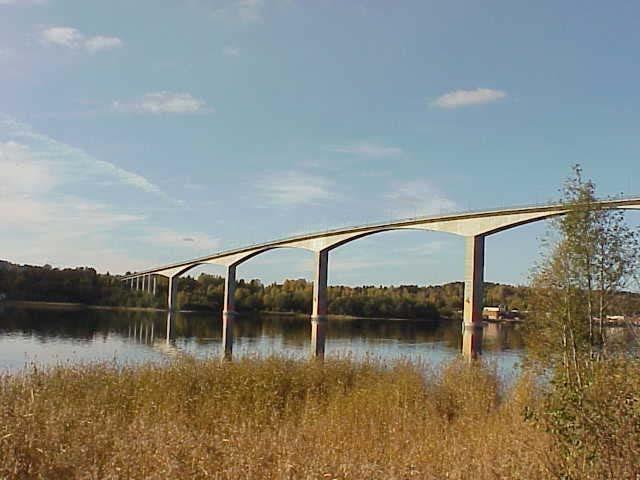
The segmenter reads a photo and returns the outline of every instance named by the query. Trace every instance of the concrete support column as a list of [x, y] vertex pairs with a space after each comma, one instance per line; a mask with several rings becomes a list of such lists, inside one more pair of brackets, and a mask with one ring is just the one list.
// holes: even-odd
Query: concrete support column
[[236, 286], [236, 265], [228, 265], [225, 280], [224, 300], [223, 311], [225, 313], [235, 313], [235, 298], [234, 298]]
[[130, 280], [130, 287], [132, 291], [134, 288], [134, 280], [132, 277]]
[[483, 295], [484, 271], [484, 257], [485, 237], [481, 235], [465, 237], [465, 273], [464, 296], [463, 335], [463, 355], [471, 360], [481, 354], [482, 334], [482, 317]]
[[146, 290], [146, 280], [147, 276], [145, 275], [142, 276], [141, 287], [141, 289], [144, 293]]
[[176, 300], [178, 276], [169, 276], [168, 293], [168, 311], [174, 311], [177, 309]]
[[223, 312], [222, 323], [222, 356], [223, 360], [231, 360], [233, 354], [234, 332], [233, 332], [235, 321], [236, 312]]
[[155, 274], [153, 277], [153, 282], [152, 293], [155, 298], [157, 291], [157, 277]]
[[327, 317], [328, 295], [327, 288], [328, 266], [328, 250], [322, 250], [315, 253], [316, 260], [315, 265], [315, 272], [313, 286], [313, 303], [311, 321], [311, 353], [314, 358], [324, 358], [327, 330]]
[[140, 277], [136, 277], [136, 290], [139, 290], [140, 284]]
[[236, 265], [228, 265], [225, 280], [224, 300], [222, 324], [222, 337], [223, 359], [227, 360], [231, 360], [233, 351], [234, 335], [233, 331], [236, 313], [235, 308], [236, 269]]
[[312, 358], [323, 359], [325, 354], [325, 350], [327, 331], [328, 323], [326, 316], [321, 318], [312, 318], [311, 323], [311, 354]]
[[316, 260], [315, 265], [315, 272], [313, 286], [313, 303], [312, 318], [326, 317], [327, 313], [327, 285], [328, 263], [328, 250], [324, 250], [315, 253]]

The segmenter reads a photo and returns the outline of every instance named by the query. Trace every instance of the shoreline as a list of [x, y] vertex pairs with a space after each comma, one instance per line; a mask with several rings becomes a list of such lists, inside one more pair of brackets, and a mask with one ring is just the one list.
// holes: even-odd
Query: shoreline
[[[27, 308], [35, 308], [49, 310], [100, 310], [123, 311], [169, 312], [165, 308], [145, 307], [112, 306], [106, 305], [91, 305], [82, 303], [72, 302], [33, 301], [27, 300], [6, 300], [0, 303], [0, 307], [5, 306], [9, 306]], [[445, 321], [457, 321], [457, 319], [442, 317], [436, 319], [418, 318], [399, 318], [371, 317], [331, 314], [327, 318], [336, 321], [369, 320], [402, 321], [436, 322]], [[250, 312], [239, 314], [242, 316], [249, 316], [257, 314], [264, 316], [283, 316], [304, 319], [308, 319], [309, 315], [304, 313], [292, 312], [264, 311]], [[213, 310], [180, 310], [175, 313], [195, 314], [193, 313], [213, 313]]]
[[28, 308], [34, 308], [56, 310], [97, 310], [150, 311], [157, 312], [168, 311], [165, 309], [160, 309], [152, 307], [133, 307], [119, 306], [97, 305], [92, 305], [74, 302], [60, 302], [40, 301], [18, 300], [6, 300], [0, 303], [0, 307], [5, 306], [10, 306]]

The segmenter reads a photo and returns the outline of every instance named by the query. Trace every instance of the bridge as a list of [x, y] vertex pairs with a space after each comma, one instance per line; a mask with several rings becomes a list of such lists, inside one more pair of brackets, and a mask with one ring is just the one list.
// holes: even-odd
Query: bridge
[[[156, 275], [168, 278], [168, 308], [170, 312], [176, 309], [177, 278], [197, 266], [210, 264], [221, 265], [226, 268], [223, 309], [223, 327], [222, 337], [225, 358], [231, 358], [233, 346], [233, 325], [235, 316], [234, 295], [236, 283], [236, 270], [239, 265], [262, 253], [278, 248], [293, 248], [311, 251], [315, 257], [315, 265], [311, 319], [311, 347], [313, 356], [324, 357], [327, 329], [327, 277], [330, 251], [348, 243], [374, 234], [395, 230], [421, 230], [443, 232], [465, 237], [463, 333], [463, 355], [474, 358], [481, 353], [482, 329], [482, 309], [484, 274], [484, 254], [486, 237], [515, 227], [566, 214], [571, 207], [565, 203], [526, 206], [421, 217], [310, 233], [215, 253], [206, 256], [144, 270], [122, 277], [122, 281], [129, 282], [133, 287], [156, 291]], [[598, 200], [588, 206], [593, 209], [640, 209], [640, 197], [624, 197], [616, 199]]]

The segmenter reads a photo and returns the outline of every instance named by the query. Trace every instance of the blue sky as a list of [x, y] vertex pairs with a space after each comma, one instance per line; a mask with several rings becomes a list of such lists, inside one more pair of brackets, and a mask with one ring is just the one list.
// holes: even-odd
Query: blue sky
[[[123, 272], [303, 232], [400, 217], [541, 202], [556, 198], [559, 185], [577, 161], [596, 182], [601, 194], [639, 193], [640, 112], [639, 81], [640, 7], [635, 2], [471, 1], [426, 2], [253, 0], [214, 1], [196, 0], [131, 1], [0, 0], [0, 257], [22, 263], [95, 266], [101, 271]], [[462, 278], [463, 239], [434, 233], [395, 232], [373, 236], [340, 248], [331, 253], [330, 284], [435, 284]], [[524, 283], [536, 257], [544, 224], [532, 224], [487, 239], [486, 279], [492, 281]], [[311, 276], [311, 253], [276, 250], [242, 264], [239, 275], [269, 281]]]

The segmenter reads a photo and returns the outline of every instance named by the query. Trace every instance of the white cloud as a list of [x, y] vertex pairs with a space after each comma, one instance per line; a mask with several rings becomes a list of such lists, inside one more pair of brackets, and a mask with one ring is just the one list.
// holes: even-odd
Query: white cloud
[[376, 158], [396, 156], [402, 154], [403, 150], [398, 147], [388, 146], [367, 142], [360, 142], [352, 144], [333, 148], [331, 150], [336, 152]]
[[263, 18], [262, 15], [262, 9], [264, 5], [264, 0], [238, 0], [234, 3], [238, 13], [238, 15], [242, 21], [249, 23], [261, 22]]
[[496, 101], [506, 97], [507, 94], [503, 91], [485, 88], [478, 88], [474, 90], [457, 90], [446, 93], [437, 98], [432, 104], [432, 106], [448, 109], [453, 109], [461, 107], [484, 104]]
[[241, 52], [239, 48], [234, 46], [225, 46], [223, 49], [223, 54], [226, 56], [239, 56]]
[[91, 53], [96, 53], [100, 51], [106, 50], [110, 50], [124, 46], [121, 39], [117, 37], [100, 36], [96, 36], [90, 38], [85, 41], [85, 49]]
[[102, 51], [110, 50], [124, 46], [123, 41], [117, 37], [100, 35], [96, 36], [87, 37], [78, 30], [71, 27], [51, 27], [41, 30], [41, 38], [45, 44], [60, 46], [72, 49], [84, 48], [88, 52], [93, 54]]
[[449, 212], [457, 208], [456, 202], [448, 198], [429, 182], [425, 180], [413, 180], [407, 182], [397, 183], [392, 190], [385, 195], [385, 199], [390, 206], [388, 210], [391, 215], [397, 218], [407, 218], [421, 216], [432, 215]]
[[41, 32], [42, 38], [45, 43], [63, 46], [70, 48], [77, 48], [81, 43], [84, 37], [77, 29], [69, 27], [52, 27], [46, 29]]
[[332, 191], [333, 183], [325, 177], [293, 171], [289, 171], [272, 174], [261, 180], [258, 186], [271, 203], [288, 206], [312, 204], [335, 198], [336, 194]]
[[194, 97], [189, 93], [180, 92], [176, 93], [162, 91], [147, 93], [141, 98], [131, 102], [125, 102], [117, 101], [113, 102], [113, 109], [120, 111], [127, 111], [139, 113], [166, 114], [189, 114], [200, 113], [206, 111], [204, 101]]

